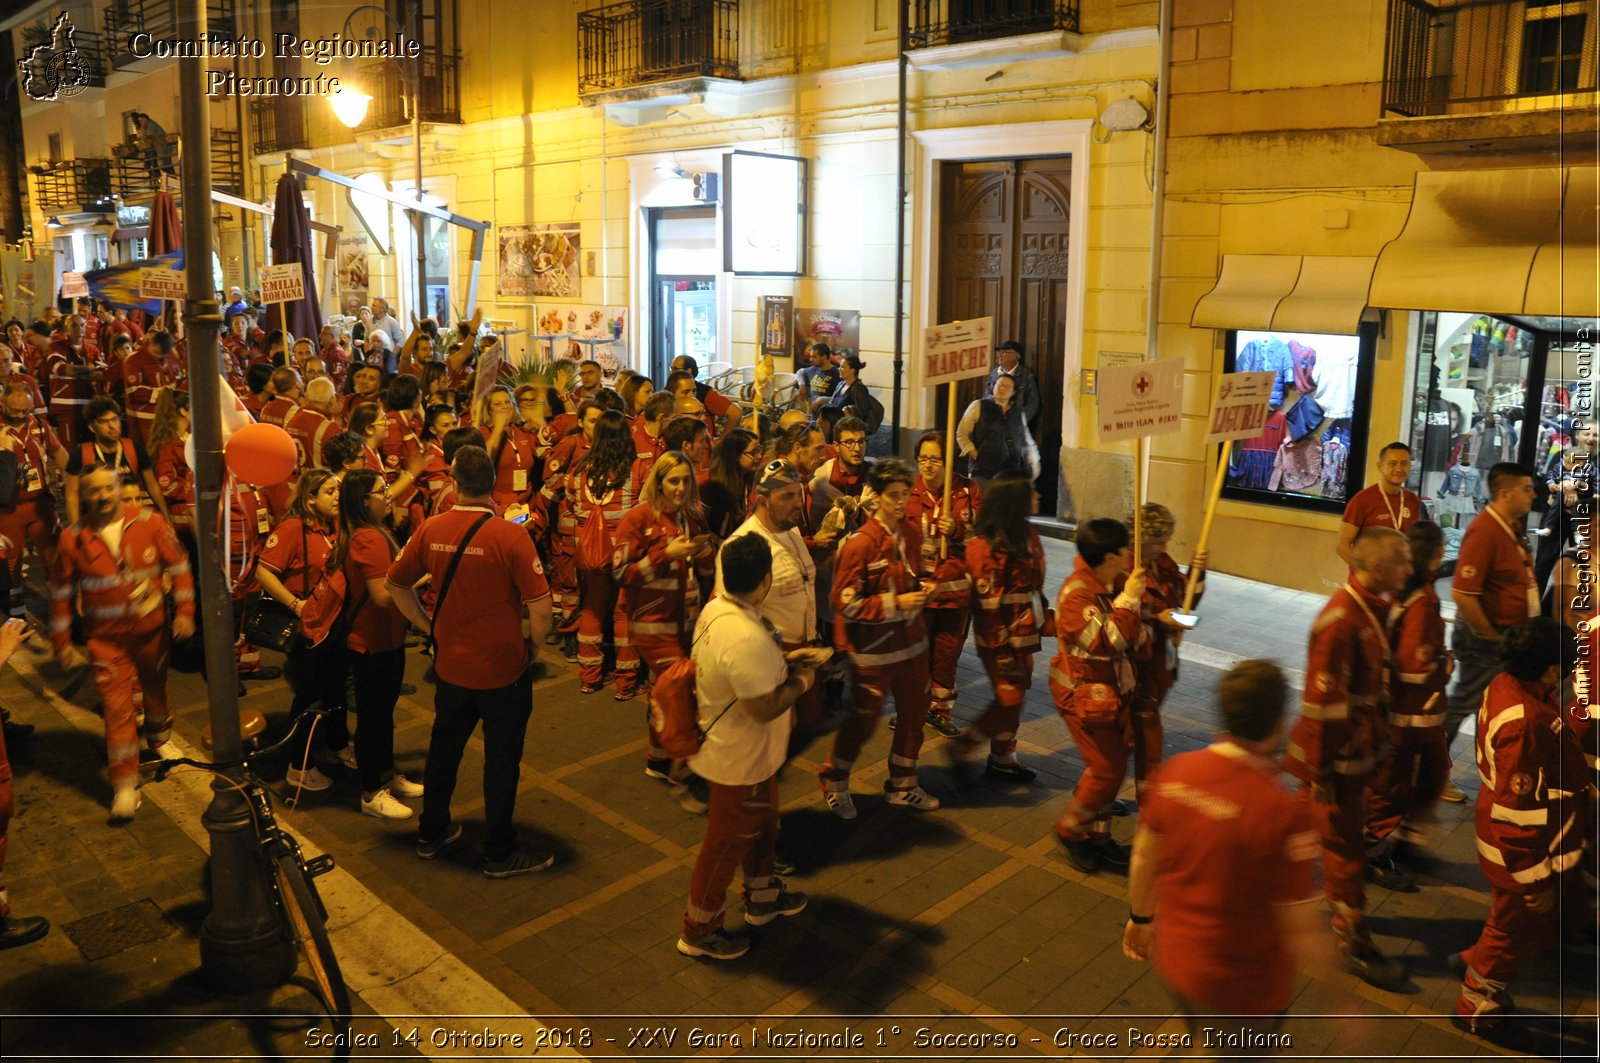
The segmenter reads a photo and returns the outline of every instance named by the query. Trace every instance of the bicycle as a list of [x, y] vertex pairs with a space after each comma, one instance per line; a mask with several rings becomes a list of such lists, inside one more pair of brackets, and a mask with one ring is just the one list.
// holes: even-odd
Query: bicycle
[[[316, 703], [299, 716], [283, 738], [265, 749], [250, 749], [248, 744], [265, 725], [259, 714], [247, 714], [243, 736], [247, 744], [245, 755], [237, 761], [208, 762], [182, 757], [142, 762], [141, 771], [159, 780], [174, 767], [187, 766], [214, 773], [242, 768], [242, 782], [230, 782], [244, 796], [267, 868], [267, 886], [282, 928], [304, 955], [312, 977], [336, 1027], [336, 1033], [349, 1034], [353, 1006], [326, 929], [327, 912], [313, 880], [333, 869], [335, 861], [328, 853], [306, 861], [295, 838], [280, 828], [272, 810], [271, 793], [255, 774], [252, 760], [273, 754], [287, 746], [308, 719], [312, 725], [305, 739], [309, 743], [325, 710]], [[339, 1045], [348, 1042], [348, 1035], [335, 1040]]]

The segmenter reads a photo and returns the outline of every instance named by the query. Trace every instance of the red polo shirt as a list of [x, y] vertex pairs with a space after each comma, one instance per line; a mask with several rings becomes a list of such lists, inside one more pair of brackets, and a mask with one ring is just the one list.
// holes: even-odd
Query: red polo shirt
[[402, 648], [404, 644], [407, 620], [396, 606], [380, 607], [371, 598], [367, 590], [367, 581], [385, 578], [393, 562], [393, 555], [389, 541], [383, 533], [373, 528], [360, 528], [352, 535], [345, 564], [348, 592], [356, 601], [366, 594], [367, 599], [355, 615], [347, 642], [350, 649], [366, 653], [376, 653]]
[[1470, 524], [1460, 543], [1452, 586], [1453, 591], [1480, 597], [1486, 617], [1498, 628], [1515, 625], [1530, 618], [1530, 595], [1533, 587], [1532, 558], [1516, 532], [1520, 529], [1508, 525], [1491, 507], [1485, 507]]

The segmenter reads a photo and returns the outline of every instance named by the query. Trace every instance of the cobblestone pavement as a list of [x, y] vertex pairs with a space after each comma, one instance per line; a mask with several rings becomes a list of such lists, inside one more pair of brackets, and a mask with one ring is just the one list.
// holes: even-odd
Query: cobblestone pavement
[[[361, 1011], [359, 1057], [572, 1054], [658, 1059], [690, 1055], [847, 1058], [1140, 1057], [1187, 1053], [1153, 1043], [1184, 1031], [1158, 979], [1120, 954], [1126, 880], [1105, 874], [1084, 876], [1063, 859], [1050, 829], [1082, 765], [1051, 703], [1041, 656], [1020, 735], [1020, 756], [1041, 775], [1024, 789], [964, 783], [943, 765], [942, 740], [929, 729], [921, 778], [947, 808], [925, 815], [883, 804], [887, 726], [868, 745], [853, 783], [862, 817], [838, 822], [820, 802], [815, 774], [828, 740], [814, 740], [782, 776], [783, 852], [799, 866], [790, 884], [812, 898], [804, 914], [755, 930], [751, 954], [727, 965], [686, 959], [674, 950], [691, 865], [705, 826], [642, 773], [644, 702], [579, 695], [576, 671], [556, 658], [536, 690], [517, 811], [524, 844], [557, 852], [552, 871], [504, 882], [479, 875], [481, 740], [471, 743], [456, 796], [465, 843], [432, 864], [413, 856], [414, 823], [389, 824], [357, 814], [358, 786], [348, 771], [288, 818], [312, 850], [333, 852], [340, 868], [322, 880], [334, 940]], [[205, 777], [182, 772], [145, 788], [146, 801], [131, 827], [108, 828], [102, 741], [90, 683], [61, 700], [52, 666], [24, 651], [0, 684], [0, 699], [40, 734], [14, 755], [18, 801], [7, 866], [14, 909], [51, 918], [51, 935], [0, 960], [4, 1052], [10, 1055], [327, 1058], [329, 1048], [306, 1044], [318, 1004], [304, 981], [248, 997], [216, 997], [198, 972], [197, 932], [205, 911]], [[1333, 969], [1302, 973], [1285, 1030], [1296, 1058], [1465, 1058], [1503, 1053], [1454, 1030], [1445, 1018], [1456, 993], [1444, 956], [1472, 942], [1487, 908], [1487, 888], [1477, 868], [1469, 806], [1444, 806], [1437, 832], [1439, 862], [1412, 895], [1371, 890], [1370, 907], [1380, 947], [1407, 960], [1414, 991], [1386, 994]], [[1276, 657], [1299, 682], [1305, 634], [1322, 598], [1219, 575], [1212, 578], [1202, 624], [1185, 642], [1183, 675], [1166, 708], [1169, 753], [1203, 747], [1217, 729], [1209, 695], [1221, 670], [1241, 657]], [[1520, 1006], [1547, 1013], [1589, 1016], [1587, 1041], [1569, 1038], [1566, 1049], [1593, 1055], [1594, 953], [1571, 950], [1543, 955], [1515, 986]], [[431, 717], [425, 657], [410, 655], [407, 675], [422, 691], [402, 698], [396, 717], [398, 767], [419, 778]], [[90, 960], [65, 925], [148, 900], [123, 918], [136, 930], [110, 955]], [[199, 676], [173, 676], [179, 742], [195, 749], [208, 711]], [[988, 686], [970, 651], [961, 661], [959, 717], [977, 713]], [[289, 694], [281, 681], [251, 685], [248, 701], [280, 726]], [[948, 1035], [1016, 1036], [1017, 1048], [935, 1043]], [[1048, 542], [1052, 587], [1070, 570], [1071, 544]], [[715, 1048], [689, 1040], [693, 1030], [741, 1039]], [[1456, 783], [1474, 792], [1469, 756], [1458, 754]], [[1136, 821], [1120, 818], [1113, 829], [1127, 841]]]

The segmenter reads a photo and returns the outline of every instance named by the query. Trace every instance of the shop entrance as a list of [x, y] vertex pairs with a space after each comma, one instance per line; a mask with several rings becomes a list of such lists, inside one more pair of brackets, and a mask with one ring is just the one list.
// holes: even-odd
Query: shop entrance
[[[1072, 160], [1069, 155], [1005, 160], [945, 162], [940, 175], [938, 321], [948, 321], [993, 316], [995, 342], [1016, 339], [1024, 347], [1023, 362], [1036, 377], [1041, 408], [1030, 426], [1041, 455], [1040, 513], [1059, 513], [1057, 495], [1064, 366], [1063, 353], [1069, 291], [1069, 214]], [[985, 393], [987, 379], [973, 379], [958, 385], [958, 412]], [[940, 402], [938, 415], [942, 426], [945, 406]]]
[[654, 380], [663, 382], [673, 359], [683, 354], [694, 358], [705, 377], [708, 366], [720, 360], [718, 326], [720, 318], [716, 275], [721, 268], [715, 207], [682, 208], [655, 208], [648, 211], [652, 272], [649, 371]]

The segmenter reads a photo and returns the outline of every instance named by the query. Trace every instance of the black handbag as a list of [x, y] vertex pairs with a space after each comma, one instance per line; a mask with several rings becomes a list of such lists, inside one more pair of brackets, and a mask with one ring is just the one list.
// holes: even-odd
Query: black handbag
[[[243, 624], [243, 635], [250, 644], [287, 654], [301, 632], [300, 618], [292, 609], [264, 593], [248, 604]], [[310, 565], [305, 524], [302, 518], [302, 555], [307, 567], [303, 576], [303, 599], [309, 597], [311, 590], [309, 581]]]

